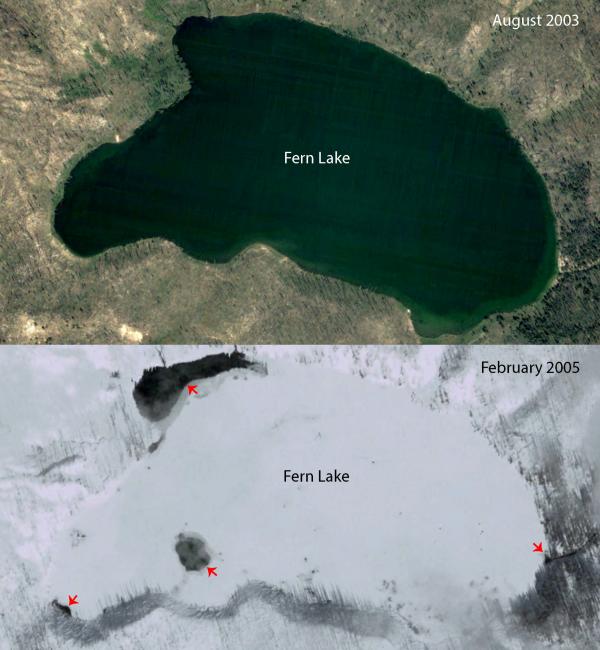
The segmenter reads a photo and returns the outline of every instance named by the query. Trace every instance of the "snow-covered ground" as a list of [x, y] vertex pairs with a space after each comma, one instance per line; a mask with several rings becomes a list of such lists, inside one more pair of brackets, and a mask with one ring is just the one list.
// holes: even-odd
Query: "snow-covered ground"
[[[571, 551], [549, 526], [540, 475], [548, 447], [561, 455], [560, 482], [553, 477], [554, 498], [577, 492], [588, 481], [595, 451], [592, 419], [599, 402], [600, 357], [587, 348], [263, 347], [244, 350], [248, 356], [266, 364], [267, 373], [239, 369], [198, 383], [199, 396], [183, 394], [168, 419], [152, 425], [138, 413], [131, 391], [145, 368], [195, 359], [222, 347], [113, 347], [3, 348], [0, 353], [4, 373], [0, 383], [1, 516], [4, 608], [18, 590], [27, 605], [2, 617], [7, 647], [29, 648], [34, 635], [39, 648], [80, 647], [86, 637], [107, 648], [137, 647], [160, 620], [152, 647], [172, 647], [173, 634], [182, 648], [188, 627], [201, 626], [208, 648], [358, 647], [533, 648], [538, 643], [529, 632], [525, 646], [510, 619], [510, 599], [532, 588], [544, 557], [531, 551], [534, 540], [557, 553]], [[584, 358], [582, 374], [568, 377], [481, 376], [481, 358], [512, 360]], [[184, 570], [174, 550], [179, 532], [203, 536], [218, 576]], [[107, 616], [148, 593], [155, 599], [146, 614], [124, 615], [126, 621], [107, 629]], [[76, 593], [79, 599], [67, 630], [50, 602]], [[318, 470], [348, 472], [348, 483], [317, 483]], [[283, 482], [285, 470], [314, 473], [314, 483]], [[309, 611], [302, 603], [323, 608], [317, 622], [308, 625]], [[327, 610], [328, 599], [346, 611], [343, 625], [338, 610]], [[362, 624], [361, 611], [372, 621], [381, 616], [382, 624]], [[153, 454], [147, 448], [161, 437], [165, 438]], [[225, 633], [218, 612], [231, 619]], [[572, 508], [571, 519], [585, 515]]]

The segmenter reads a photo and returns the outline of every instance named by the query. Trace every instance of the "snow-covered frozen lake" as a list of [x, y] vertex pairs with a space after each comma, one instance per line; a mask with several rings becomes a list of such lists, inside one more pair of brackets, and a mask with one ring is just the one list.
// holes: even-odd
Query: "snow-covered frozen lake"
[[[222, 349], [182, 347], [82, 348], [1, 350], [5, 372], [0, 394], [2, 469], [2, 554], [11, 589], [26, 589], [31, 615], [15, 617], [5, 634], [41, 620], [48, 648], [55, 638], [79, 648], [76, 634], [63, 626], [81, 625], [92, 640], [126, 648], [129, 635], [146, 635], [151, 620], [168, 615], [162, 625], [179, 628], [191, 613], [222, 612], [257, 585], [314, 607], [335, 600], [353, 623], [328, 622], [326, 610], [311, 630], [294, 636], [302, 647], [329, 625], [333, 635], [351, 635], [355, 647], [429, 647], [450, 647], [468, 627], [476, 628], [494, 611], [509, 613], [512, 600], [533, 588], [545, 554], [533, 553], [533, 541], [552, 546], [533, 473], [540, 456], [532, 451], [554, 440], [572, 453], [589, 446], [588, 423], [597, 400], [598, 376], [586, 373], [585, 390], [576, 389], [575, 377], [553, 388], [548, 378], [480, 377], [479, 358], [459, 348], [253, 348], [244, 351], [261, 368], [237, 369], [196, 381], [198, 396], [182, 390], [175, 408], [163, 421], [151, 423], [139, 413], [131, 391], [146, 368], [199, 358]], [[186, 570], [174, 549], [180, 534], [201, 538], [217, 575]], [[149, 594], [161, 603], [105, 632], [107, 617]], [[550, 434], [545, 423], [547, 391], [564, 404], [551, 419], [557, 426]], [[262, 603], [261, 623], [275, 626], [286, 606], [274, 607]], [[51, 602], [67, 603], [69, 593], [79, 595], [68, 622]], [[286, 647], [279, 632], [245, 647]], [[495, 631], [497, 647], [522, 648], [507, 631]], [[359, 622], [360, 611], [380, 616], [383, 622], [370, 628]], [[228, 647], [220, 630], [208, 628], [212, 648]], [[586, 477], [577, 462], [565, 478], [575, 486]], [[319, 475], [337, 471], [346, 481], [319, 482]], [[298, 625], [299, 610], [282, 624], [289, 630]], [[535, 399], [545, 407], [536, 415]]]

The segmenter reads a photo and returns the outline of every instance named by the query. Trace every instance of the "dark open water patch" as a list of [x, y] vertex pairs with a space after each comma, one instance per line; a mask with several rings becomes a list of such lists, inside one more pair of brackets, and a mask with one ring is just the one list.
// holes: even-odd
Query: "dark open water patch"
[[[75, 166], [55, 213], [55, 231], [75, 254], [87, 256], [153, 235], [172, 240], [194, 258], [223, 263], [253, 242], [267, 243], [310, 270], [332, 276], [393, 296], [411, 308], [416, 329], [423, 337], [465, 331], [491, 312], [510, 310], [538, 298], [557, 270], [554, 220], [543, 181], [521, 151], [498, 111], [479, 109], [464, 102], [435, 77], [422, 72], [377, 47], [304, 22], [268, 14], [216, 19], [189, 18], [179, 27], [173, 42], [191, 74], [192, 88], [182, 101], [153, 117], [122, 144], [103, 144]], [[349, 164], [319, 165], [319, 158], [335, 152], [349, 156]], [[285, 163], [285, 153], [314, 157], [308, 164]]]

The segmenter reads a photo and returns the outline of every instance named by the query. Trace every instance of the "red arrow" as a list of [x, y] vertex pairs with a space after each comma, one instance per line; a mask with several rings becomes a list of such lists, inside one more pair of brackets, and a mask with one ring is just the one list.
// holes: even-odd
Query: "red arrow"
[[544, 551], [543, 552], [542, 542], [541, 542], [537, 544], [534, 541], [533, 545], [534, 547], [533, 552], [538, 552], [543, 553]]
[[198, 394], [197, 389], [196, 391], [197, 385], [188, 385], [187, 387], [188, 391], [188, 395], [194, 394]]
[[68, 605], [70, 606], [79, 604], [77, 601], [78, 595], [76, 594], [73, 598], [70, 594], [68, 597], [69, 600]]
[[216, 572], [216, 567], [207, 567], [208, 575], [208, 577], [214, 576], [218, 576], [218, 574]]

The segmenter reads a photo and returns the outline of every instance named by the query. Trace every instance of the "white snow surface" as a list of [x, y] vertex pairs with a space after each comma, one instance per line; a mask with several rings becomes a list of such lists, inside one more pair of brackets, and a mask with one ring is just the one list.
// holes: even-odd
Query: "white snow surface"
[[[208, 606], [221, 605], [247, 580], [258, 580], [293, 590], [311, 585], [340, 590], [343, 595], [391, 607], [409, 602], [417, 611], [433, 606], [438, 614], [450, 615], [458, 603], [476, 600], [479, 593], [504, 599], [530, 587], [540, 556], [532, 553], [532, 541], [544, 538], [531, 492], [513, 465], [503, 460], [482, 436], [474, 432], [466, 414], [437, 412], [414, 402], [403, 387], [379, 385], [329, 369], [281, 360], [270, 360], [266, 377], [250, 371], [234, 372], [199, 384], [200, 397], [181, 395], [182, 407], [169, 424], [164, 442], [154, 454], [144, 457], [100, 494], [86, 500], [55, 544], [45, 586], [48, 601], [73, 592], [79, 594], [78, 616], [93, 617], [122, 594], [149, 587], [175, 593], [182, 600]], [[184, 571], [173, 548], [180, 532], [199, 533], [206, 541], [219, 576]], [[283, 482], [284, 470], [313, 473], [316, 481], [318, 470], [348, 472], [351, 482], [338, 484]], [[86, 536], [74, 547], [73, 529]]]

